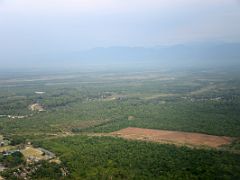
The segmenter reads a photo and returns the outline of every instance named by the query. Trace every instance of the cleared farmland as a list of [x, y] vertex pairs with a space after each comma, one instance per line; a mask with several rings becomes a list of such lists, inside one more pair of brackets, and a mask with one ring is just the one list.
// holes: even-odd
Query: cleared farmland
[[201, 146], [205, 146], [214, 148], [221, 147], [219, 146], [230, 144], [233, 140], [233, 138], [224, 136], [216, 136], [198, 133], [193, 133], [176, 131], [158, 130], [157, 130], [138, 128], [129, 127], [121, 130], [110, 133], [108, 134], [115, 136], [121, 137], [126, 139], [137, 140], [142, 140], [155, 142], [166, 143], [171, 143], [179, 145]]

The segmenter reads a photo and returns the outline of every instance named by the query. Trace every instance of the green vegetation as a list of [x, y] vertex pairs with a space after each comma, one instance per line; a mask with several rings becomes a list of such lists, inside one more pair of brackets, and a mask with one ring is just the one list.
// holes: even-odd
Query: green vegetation
[[15, 167], [23, 163], [24, 163], [24, 158], [21, 152], [15, 151], [17, 152], [14, 152], [9, 155], [1, 155], [0, 157], [0, 161], [5, 167], [9, 167], [10, 168]]
[[[29, 141], [44, 147], [59, 155], [63, 164], [68, 168], [70, 173], [69, 178], [90, 178], [99, 177], [100, 179], [113, 178], [125, 179], [158, 178], [206, 179], [210, 178], [217, 179], [221, 177], [227, 179], [239, 179], [239, 155], [213, 150], [199, 150], [173, 146], [124, 140], [116, 138], [94, 137], [89, 138], [81, 135], [89, 133], [110, 132], [131, 126], [132, 127], [173, 130], [191, 132], [197, 132], [215, 135], [237, 137], [233, 143], [222, 149], [235, 153], [239, 153], [240, 122], [240, 78], [238, 71], [222, 70], [208, 70], [194, 69], [196, 70], [158, 71], [150, 71], [100, 72], [41, 74], [35, 76], [27, 75], [16, 77], [10, 77], [4, 76], [5, 79], [0, 81], [0, 134], [10, 140], [12, 145], [23, 144]], [[33, 175], [35, 179], [41, 178], [56, 179], [60, 173], [59, 166], [45, 163]], [[39, 104], [46, 110], [43, 112], [33, 111], [28, 107], [35, 103]], [[77, 137], [62, 137], [75, 134]], [[49, 173], [48, 177], [42, 176]]]
[[5, 170], [6, 171], [1, 172], [1, 176], [5, 178], [10, 180], [23, 179], [47, 179], [51, 180], [56, 179], [63, 179], [62, 174], [61, 167], [62, 166], [55, 163], [50, 163], [46, 161], [41, 161], [35, 164], [29, 164], [26, 166], [20, 166], [13, 168]]
[[150, 179], [203, 179], [238, 179], [240, 176], [240, 155], [233, 154], [212, 150], [200, 150], [183, 147], [176, 147], [173, 145], [162, 145], [158, 144], [134, 141], [129, 141], [117, 138], [103, 137], [96, 137], [77, 136], [73, 137], [63, 138], [38, 142], [39, 143], [46, 148], [58, 153], [61, 159], [70, 171], [71, 178], [75, 179], [79, 178], [86, 179]]
[[30, 177], [32, 178], [30, 179], [61, 179], [62, 177], [62, 175], [61, 166], [55, 163], [50, 163], [45, 161], [41, 161], [43, 162], [40, 162], [41, 166], [33, 173], [32, 173]]

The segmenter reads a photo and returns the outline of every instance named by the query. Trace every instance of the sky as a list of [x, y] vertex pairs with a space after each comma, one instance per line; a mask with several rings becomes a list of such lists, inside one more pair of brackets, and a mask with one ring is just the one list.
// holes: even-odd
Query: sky
[[226, 42], [240, 42], [240, 0], [0, 0], [0, 61], [7, 57], [28, 54], [38, 54], [76, 51], [98, 47], [123, 46], [138, 46], [149, 47], [159, 45], [177, 44], [181, 43], [209, 41]]

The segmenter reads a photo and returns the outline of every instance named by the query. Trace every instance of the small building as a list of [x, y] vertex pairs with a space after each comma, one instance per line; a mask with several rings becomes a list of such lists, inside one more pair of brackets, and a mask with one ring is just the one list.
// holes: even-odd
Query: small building
[[5, 142], [3, 141], [0, 142], [0, 147], [3, 147], [5, 144]]

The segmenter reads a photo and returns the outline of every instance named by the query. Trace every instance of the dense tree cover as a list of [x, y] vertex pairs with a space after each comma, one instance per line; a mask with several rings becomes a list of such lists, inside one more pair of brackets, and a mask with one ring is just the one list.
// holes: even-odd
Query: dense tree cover
[[32, 164], [26, 164], [23, 166], [16, 167], [8, 169], [0, 173], [2, 177], [3, 177], [9, 180], [24, 179], [40, 179], [53, 180], [57, 180], [64, 179], [65, 175], [63, 175], [63, 170], [62, 172], [63, 167], [61, 165], [51, 162], [53, 163], [51, 163], [47, 161], [39, 161], [39, 162]]
[[[147, 100], [149, 101], [133, 99], [109, 101], [94, 101], [79, 103], [75, 103], [68, 107], [49, 111], [36, 114], [31, 117], [23, 119], [15, 119], [1, 118], [0, 124], [2, 133], [26, 134], [49, 133], [54, 133], [58, 132], [62, 129], [69, 131], [78, 129], [97, 132], [107, 132], [112, 131], [130, 126], [146, 128], [162, 129], [179, 130], [183, 131], [200, 132], [209, 134], [233, 136], [240, 136], [240, 125], [239, 121], [240, 111], [240, 102], [233, 101], [231, 103], [223, 101], [201, 101], [191, 102], [191, 101], [179, 98], [175, 98], [174, 100], [166, 98], [162, 99]], [[134, 120], [130, 121], [128, 120], [128, 116], [135, 116]], [[166, 103], [162, 103], [163, 100]]]
[[176, 147], [173, 145], [165, 145], [136, 141], [129, 141], [118, 138], [104, 137], [96, 137], [77, 136], [39, 142], [37, 142], [46, 148], [50, 149], [58, 154], [63, 162], [69, 170], [71, 175], [70, 178], [75, 179], [81, 178], [86, 179], [158, 179], [162, 178], [173, 179], [239, 179], [240, 175], [240, 155], [227, 153], [214, 150], [208, 150], [192, 149], [185, 147]]
[[16, 151], [18, 152], [15, 152], [9, 155], [1, 155], [0, 158], [0, 162], [6, 167], [12, 168], [17, 166], [25, 162], [24, 158], [22, 154], [23, 153]]
[[18, 179], [14, 174], [14, 172], [16, 172], [18, 168], [10, 168], [12, 169], [7, 169], [0, 173], [2, 177], [6, 178], [4, 179], [13, 180], [17, 180]]
[[61, 169], [62, 168], [61, 165], [54, 163], [50, 163], [46, 161], [44, 161], [37, 163], [39, 164], [37, 170], [33, 173], [30, 175], [31, 179], [44, 179], [59, 180], [63, 178], [62, 172]]
[[[174, 178], [191, 179], [207, 179], [211, 177], [227, 179], [239, 179], [239, 155], [229, 154], [230, 153], [208, 150], [199, 150], [173, 146], [131, 141], [125, 141], [120, 139], [104, 137], [100, 138], [96, 137], [90, 138], [82, 136], [69, 138], [56, 139], [56, 134], [61, 135], [66, 132], [78, 133], [99, 132], [109, 132], [130, 126], [135, 127], [173, 130], [239, 137], [240, 133], [240, 83], [239, 74], [225, 73], [213, 71], [204, 72], [200, 71], [152, 72], [123, 72], [113, 73], [109, 72], [99, 73], [80, 73], [68, 75], [64, 74], [58, 74], [55, 79], [34, 77], [22, 76], [19, 82], [14, 80], [0, 82], [0, 133], [11, 140], [13, 145], [30, 141], [34, 141], [53, 151], [57, 152], [63, 162], [69, 169], [71, 173], [70, 179], [80, 177], [84, 179], [97, 177], [101, 179], [114, 178], [125, 179], [129, 178], [134, 179]], [[34, 174], [34, 178], [56, 178], [60, 172], [57, 166], [50, 164], [45, 164]], [[34, 112], [29, 109], [31, 103], [39, 103], [45, 108], [45, 112]], [[235, 140], [228, 148], [239, 151], [239, 140]], [[9, 118], [5, 115], [27, 115], [23, 118]], [[35, 94], [36, 91], [46, 92], [43, 94]], [[42, 176], [49, 173], [49, 177]], [[48, 139], [54, 137], [53, 141]]]
[[20, 136], [9, 136], [8, 138], [10, 141], [10, 145], [15, 146], [15, 145], [24, 144], [26, 140], [25, 139], [24, 137]]

